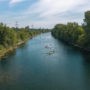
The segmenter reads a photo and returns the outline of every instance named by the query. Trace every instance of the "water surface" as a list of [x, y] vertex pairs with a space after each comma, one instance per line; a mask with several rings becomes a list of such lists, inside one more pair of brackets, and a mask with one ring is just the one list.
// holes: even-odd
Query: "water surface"
[[65, 43], [60, 42], [52, 37], [50, 33], [46, 33], [46, 34], [39, 35], [31, 40], [30, 40], [25, 44], [21, 46], [17, 49], [11, 54], [6, 58], [1, 61], [0, 62], [0, 90], [90, 90], [90, 64], [89, 59], [90, 61], [90, 55], [85, 53], [84, 54], [77, 50], [71, 47], [64, 44]]

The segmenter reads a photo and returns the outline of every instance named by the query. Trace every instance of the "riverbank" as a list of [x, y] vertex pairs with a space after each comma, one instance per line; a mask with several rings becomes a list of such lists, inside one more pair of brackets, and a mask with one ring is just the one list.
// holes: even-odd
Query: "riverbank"
[[7, 48], [2, 48], [4, 49], [0, 50], [0, 60], [6, 56], [4, 55], [6, 55], [11, 52], [13, 51], [21, 45], [25, 43], [27, 41], [22, 41], [18, 43], [14, 46], [11, 46]]
[[85, 52], [90, 53], [90, 50], [86, 48], [82, 47], [78, 45], [72, 44], [73, 47], [79, 49], [81, 51]]
[[37, 35], [41, 34], [42, 33], [48, 32], [50, 30], [45, 29], [47, 30], [43, 29], [30, 29], [28, 25], [28, 27], [19, 28], [9, 27], [5, 25], [7, 24], [0, 23], [0, 58], [1, 58], [7, 54], [8, 53], [12, 51], [18, 47], [20, 45], [24, 43], [29, 39], [30, 39], [36, 36]]
[[61, 41], [65, 42], [65, 43], [75, 47], [81, 50], [81, 51], [90, 52], [90, 34], [89, 33], [87, 34], [86, 30], [82, 25], [81, 27], [78, 23], [74, 22], [70, 22], [66, 24], [58, 24], [54, 27], [52, 31], [52, 35], [57, 39]]
[[16, 45], [5, 48], [4, 47], [1, 51], [0, 49], [0, 60], [6, 56], [10, 53], [12, 52], [21, 45], [25, 43], [29, 40], [38, 35], [39, 34], [40, 34], [42, 33], [37, 33], [37, 34], [32, 36], [33, 37], [28, 38], [25, 40], [18, 42]]
[[[5, 47], [0, 50], [0, 60], [6, 56], [10, 53], [12, 52], [21, 45], [25, 43], [29, 40], [33, 38], [34, 37], [35, 37], [40, 34], [42, 34], [42, 32], [41, 32], [38, 33], [37, 31], [37, 34], [31, 36], [25, 40], [18, 42], [16, 45], [5, 48]], [[43, 32], [43, 33], [47, 33], [45, 32]]]
[[53, 37], [66, 44], [70, 46], [83, 52], [90, 53], [90, 50], [86, 48], [85, 48], [73, 43], [71, 43], [63, 39], [60, 39], [59, 37], [59, 39], [56, 37], [51, 33]]

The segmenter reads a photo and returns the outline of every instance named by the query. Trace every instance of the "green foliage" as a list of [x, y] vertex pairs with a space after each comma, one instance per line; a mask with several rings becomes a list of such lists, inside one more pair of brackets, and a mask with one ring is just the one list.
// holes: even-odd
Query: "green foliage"
[[2, 50], [4, 48], [3, 45], [0, 45], [0, 50]]
[[25, 41], [29, 39], [30, 38], [31, 38], [36, 35], [42, 33], [47, 31], [45, 30], [39, 29], [35, 29], [31, 30], [29, 27], [29, 26], [24, 27], [26, 28], [13, 28], [15, 27], [12, 28], [8, 27], [2, 23], [0, 23], [0, 50], [3, 48], [7, 48], [11, 46], [15, 46], [19, 43], [23, 41]]
[[86, 11], [85, 13], [85, 17], [84, 21], [85, 23], [84, 24], [84, 28], [86, 35], [86, 44], [85, 42], [86, 47], [90, 50], [90, 11]]
[[90, 11], [86, 11], [88, 12], [85, 12], [85, 17], [84, 21], [86, 25], [85, 24], [87, 31], [89, 30], [90, 32]]
[[52, 31], [52, 35], [57, 38], [61, 40], [65, 41], [70, 44], [73, 44], [86, 49], [90, 51], [90, 11], [86, 11], [88, 12], [85, 12], [85, 17], [84, 22], [86, 22], [82, 25], [84, 26], [77, 25], [79, 24], [74, 22], [74, 23], [69, 22], [69, 23], [66, 24], [68, 25], [61, 24], [57, 24]]
[[77, 43], [80, 47], [81, 46], [85, 47], [86, 40], [86, 36], [87, 35], [84, 34], [80, 35], [77, 41]]
[[17, 36], [16, 31], [15, 31], [11, 29], [5, 25], [4, 26], [1, 22], [0, 27], [0, 44], [4, 46], [5, 47], [9, 47], [7, 46], [13, 45], [17, 43]]
[[83, 28], [76, 23], [75, 22], [73, 23], [67, 23], [67, 25], [61, 24], [56, 25], [52, 32], [52, 35], [53, 33], [55, 37], [59, 39], [62, 39], [66, 41], [69, 41], [69, 43], [75, 43], [78, 39], [80, 35], [84, 33], [84, 32]]

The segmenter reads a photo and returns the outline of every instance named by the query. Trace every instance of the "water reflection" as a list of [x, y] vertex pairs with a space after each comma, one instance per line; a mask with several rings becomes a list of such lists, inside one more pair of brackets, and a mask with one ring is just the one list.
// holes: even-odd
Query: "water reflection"
[[83, 54], [84, 59], [86, 63], [90, 64], [90, 53], [86, 52], [81, 53]]
[[[50, 34], [51, 33], [47, 33], [36, 37], [37, 38], [34, 38], [25, 44], [24, 44], [17, 49], [12, 54], [7, 57], [9, 58], [5, 58], [1, 61], [0, 62], [0, 90], [90, 90], [90, 54], [84, 53], [82, 53], [78, 50], [72, 48], [53, 38]], [[50, 52], [50, 55], [46, 54], [46, 53]], [[13, 88], [13, 86], [15, 87], [17, 88]]]

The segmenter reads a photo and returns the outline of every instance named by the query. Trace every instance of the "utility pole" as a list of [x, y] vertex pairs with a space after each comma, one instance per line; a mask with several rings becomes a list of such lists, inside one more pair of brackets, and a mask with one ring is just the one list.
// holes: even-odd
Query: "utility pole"
[[18, 28], [18, 22], [16, 20], [16, 22], [15, 26], [17, 31]]

